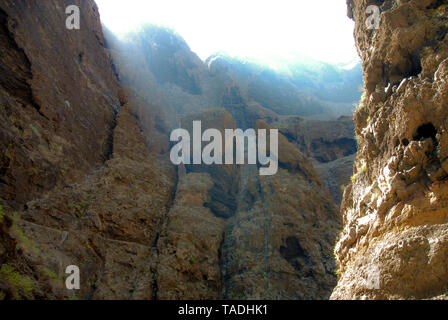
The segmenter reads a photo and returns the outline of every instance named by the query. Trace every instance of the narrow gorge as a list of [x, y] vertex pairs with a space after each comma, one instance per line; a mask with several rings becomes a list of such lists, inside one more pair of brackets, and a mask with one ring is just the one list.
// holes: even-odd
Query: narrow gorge
[[[448, 218], [445, 191], [448, 174], [448, 137], [445, 126], [448, 101], [448, 3], [444, 0], [347, 0], [348, 16], [355, 21], [355, 40], [363, 65], [345, 69], [322, 63], [312, 70], [299, 65], [285, 74], [259, 64], [217, 53], [203, 61], [175, 31], [149, 24], [121, 39], [101, 22], [99, 8], [93, 0], [24, 1], [0, 0], [0, 300], [317, 300], [340, 299], [417, 299], [448, 298]], [[258, 165], [172, 165], [170, 133], [179, 126], [192, 133], [192, 121], [201, 121], [203, 129], [278, 129], [278, 174], [260, 177]], [[376, 4], [382, 10], [379, 30], [366, 29], [366, 7]], [[66, 266], [78, 266], [82, 277], [79, 291], [66, 288]], [[81, 29], [66, 29], [66, 8], [72, 4], [80, 8]]]

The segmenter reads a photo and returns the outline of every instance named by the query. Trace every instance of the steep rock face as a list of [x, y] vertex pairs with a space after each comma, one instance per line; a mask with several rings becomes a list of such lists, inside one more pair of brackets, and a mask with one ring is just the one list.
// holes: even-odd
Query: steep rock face
[[221, 106], [229, 112], [234, 117], [238, 124], [238, 127], [244, 129], [253, 128], [257, 120], [262, 119], [276, 118], [275, 114], [263, 114], [258, 105], [253, 108], [249, 108], [247, 100], [244, 96], [242, 92], [240, 86], [233, 82], [227, 84], [224, 89], [221, 98]]
[[178, 127], [180, 118], [184, 115], [200, 112], [210, 107], [219, 105], [219, 100], [222, 84], [221, 79], [212, 79], [208, 73], [207, 68], [195, 53], [191, 51], [183, 39], [172, 31], [163, 28], [147, 25], [140, 32], [129, 36], [128, 41], [119, 41], [106, 28], [106, 44], [114, 58], [116, 69], [120, 76], [120, 82], [127, 87], [130, 87], [143, 98], [155, 105], [162, 106], [170, 127]]
[[[204, 203], [217, 217], [228, 218], [234, 215], [236, 207], [236, 198], [238, 193], [239, 175], [239, 167], [236, 165], [209, 165], [204, 164], [200, 165], [186, 165], [186, 172], [208, 173], [213, 181], [213, 186], [208, 192], [210, 200]], [[236, 121], [229, 112], [220, 108], [212, 108], [202, 113], [190, 115], [182, 119], [182, 127], [186, 129], [190, 132], [190, 136], [193, 137], [193, 121], [201, 121], [201, 126], [203, 131], [210, 129], [218, 129], [221, 133], [222, 137], [225, 137], [225, 129], [237, 129]], [[202, 143], [203, 148], [207, 143]]]
[[[225, 297], [236, 299], [246, 298], [251, 299], [324, 299], [328, 298], [336, 280], [334, 273], [334, 262], [331, 252], [332, 244], [339, 229], [339, 222], [334, 204], [324, 189], [310, 161], [280, 134], [279, 139], [279, 171], [275, 176], [259, 177], [257, 166], [246, 165], [241, 167], [239, 194], [235, 216], [230, 219], [224, 238], [223, 249], [223, 276]], [[271, 129], [265, 121], [257, 121], [256, 129]]]
[[448, 2], [439, 0], [381, 1], [381, 22], [378, 30], [366, 30], [366, 6], [380, 2], [361, 0], [347, 1], [350, 15], [356, 22], [355, 38], [363, 61], [366, 93], [355, 115], [356, 131], [359, 143], [359, 150], [355, 164], [354, 183], [346, 189], [342, 206], [344, 229], [335, 250], [340, 267], [340, 277], [338, 285], [332, 295], [332, 299], [426, 299], [446, 296], [448, 289], [448, 240], [447, 183], [448, 173], [447, 162], [448, 150], [446, 129], [448, 97]]
[[354, 133], [354, 125], [353, 120], [349, 117], [342, 117], [334, 121], [329, 121], [307, 120], [296, 117], [291, 117], [281, 121], [273, 123], [291, 142], [295, 143], [302, 152], [307, 156], [323, 163], [327, 163], [356, 153], [357, 148]]
[[332, 196], [336, 204], [340, 205], [344, 187], [349, 184], [353, 169], [353, 164], [357, 147], [357, 145], [354, 134], [354, 123], [352, 117], [341, 117], [337, 120], [331, 121], [308, 120], [296, 117], [289, 117], [276, 122], [271, 125], [279, 128], [280, 132], [292, 143], [298, 147], [305, 155], [313, 160], [313, 165], [320, 176], [327, 190]]
[[174, 204], [169, 214], [169, 220], [159, 242], [160, 260], [157, 271], [158, 298], [163, 300], [172, 299], [182, 300], [195, 299], [222, 299], [222, 287], [220, 257], [221, 245], [226, 224], [225, 220], [215, 215], [206, 204], [211, 202], [210, 192], [215, 185], [209, 173], [189, 173], [180, 176], [179, 183]]
[[330, 194], [337, 205], [341, 204], [343, 193], [346, 187], [350, 182], [353, 172], [353, 165], [357, 154], [352, 154], [352, 155], [340, 158], [331, 162], [326, 163], [322, 163], [317, 161], [313, 161], [314, 168], [321, 178], [327, 190]]
[[[118, 83], [110, 67], [110, 61], [103, 49], [103, 40], [97, 7], [93, 1], [60, 1], [56, 4], [50, 2], [34, 1], [21, 2], [4, 0], [0, 2], [0, 44], [2, 53], [0, 59], [0, 146], [1, 152], [0, 167], [0, 188], [1, 198], [10, 206], [19, 209], [29, 200], [66, 182], [80, 181], [86, 173], [98, 166], [109, 156], [111, 149], [111, 134], [114, 124], [115, 113], [120, 104], [118, 97]], [[72, 4], [80, 5], [83, 27], [79, 30], [67, 30], [65, 26], [65, 8]], [[46, 19], [44, 24], [41, 19]]]
[[[163, 115], [131, 90], [128, 96], [119, 86], [107, 53], [103, 46], [102, 33], [97, 8], [93, 1], [74, 1], [81, 8], [82, 30], [68, 31], [65, 27], [65, 7], [74, 2], [51, 2], [37, 1], [23, 2], [1, 1], [0, 5], [1, 37], [2, 54], [0, 58], [1, 74], [0, 98], [2, 102], [1, 123], [2, 162], [0, 224], [0, 299], [152, 299], [157, 296], [156, 269], [159, 254], [157, 243], [171, 205], [177, 179], [175, 170], [166, 154], [168, 147], [167, 129], [163, 122]], [[81, 270], [81, 290], [75, 292], [65, 289], [65, 267], [76, 264]]]
[[[313, 168], [312, 163], [280, 134], [279, 146], [280, 154], [279, 164], [281, 168], [279, 173], [272, 177], [260, 177], [256, 165], [229, 165], [223, 166], [187, 165], [185, 169], [179, 168], [180, 177], [175, 199], [159, 241], [160, 259], [158, 270], [158, 299], [202, 299], [206, 298], [249, 299], [328, 299], [336, 281], [332, 249], [339, 227], [337, 210]], [[236, 122], [228, 112], [219, 108], [212, 108], [202, 113], [185, 117], [182, 121], [182, 126], [191, 132], [192, 120], [201, 120], [203, 130], [209, 128], [228, 129], [236, 128]], [[258, 121], [254, 128], [270, 129], [266, 122]]]
[[[159, 83], [163, 85], [165, 83], [171, 83], [175, 84], [189, 93], [195, 95], [201, 94], [201, 89], [197, 73], [201, 68], [202, 62], [196, 55], [192, 53], [190, 49], [184, 40], [169, 30], [155, 27], [153, 31], [148, 31], [138, 35], [136, 40], [137, 49], [142, 52], [150, 69]], [[146, 39], [137, 39], [143, 35]]]
[[[157, 240], [164, 225], [171, 203], [176, 180], [174, 168], [170, 165], [165, 156], [149, 153], [135, 115], [130, 106], [126, 104], [121, 110], [117, 119], [117, 126], [114, 132], [114, 147], [113, 158], [105, 163], [105, 166], [93, 172], [80, 183], [68, 185], [53, 191], [41, 199], [28, 202], [26, 211], [6, 215], [12, 221], [6, 235], [14, 239], [20, 249], [15, 251], [18, 257], [6, 261], [7, 265], [21, 272], [22, 276], [33, 284], [30, 292], [22, 292], [12, 284], [5, 289], [5, 294], [10, 295], [18, 290], [23, 298], [55, 298], [60, 299], [76, 297], [83, 299], [154, 299], [157, 293], [156, 276], [155, 272], [158, 260]], [[77, 265], [81, 270], [81, 291], [73, 292], [65, 289], [63, 276], [67, 265]], [[22, 260], [33, 269], [23, 267]]]

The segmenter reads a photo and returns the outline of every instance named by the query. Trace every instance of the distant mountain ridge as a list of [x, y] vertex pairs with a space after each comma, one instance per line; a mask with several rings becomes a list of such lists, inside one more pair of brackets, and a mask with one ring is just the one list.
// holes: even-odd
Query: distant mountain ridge
[[[257, 114], [268, 110], [278, 115], [291, 115], [323, 120], [330, 119], [334, 120], [341, 116], [351, 116], [354, 103], [358, 102], [361, 94], [359, 88], [362, 84], [362, 70], [359, 64], [352, 69], [344, 69], [339, 66], [320, 62], [298, 62], [289, 66], [287, 72], [280, 72], [256, 62], [233, 57], [223, 54], [215, 54], [203, 61], [193, 52], [183, 38], [170, 29], [151, 25], [146, 25], [137, 32], [131, 33], [123, 40], [118, 40], [105, 28], [106, 43], [112, 50], [115, 62], [121, 66], [122, 82], [133, 87], [141, 85], [142, 92], [146, 92], [153, 102], [156, 95], [160, 105], [169, 106], [179, 114], [189, 114], [217, 106], [222, 106], [222, 98], [228, 88], [237, 86], [245, 105], [251, 105]], [[171, 118], [172, 126], [178, 121]], [[258, 119], [263, 117], [255, 115]]]

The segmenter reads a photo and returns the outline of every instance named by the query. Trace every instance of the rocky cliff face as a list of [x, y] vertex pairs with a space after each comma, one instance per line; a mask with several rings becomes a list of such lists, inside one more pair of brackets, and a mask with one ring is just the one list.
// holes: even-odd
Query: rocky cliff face
[[[241, 168], [241, 178], [236, 214], [229, 222], [224, 241], [223, 250], [224, 280], [226, 296], [230, 298], [269, 299], [327, 299], [335, 283], [334, 262], [330, 252], [337, 231], [341, 226], [335, 205], [324, 188], [310, 161], [283, 136], [279, 135], [279, 160], [280, 168], [278, 174], [270, 177], [259, 177], [256, 166], [245, 166]], [[256, 123], [256, 129], [271, 129], [270, 125], [261, 120]]]
[[[330, 192], [338, 206], [341, 201], [343, 187], [349, 184], [356, 147], [353, 121], [351, 117], [337, 115], [351, 113], [352, 106], [350, 102], [358, 93], [358, 87], [361, 82], [357, 69], [342, 71], [333, 66], [323, 64], [313, 68], [309, 66], [297, 65], [291, 67], [291, 76], [273, 70], [267, 67], [223, 55], [213, 55], [203, 63], [190, 49], [183, 39], [172, 31], [151, 25], [143, 27], [140, 32], [130, 35], [126, 41], [120, 41], [106, 30], [106, 43], [112, 54], [122, 83], [155, 105], [164, 106], [160, 113], [165, 113], [169, 126], [176, 127], [184, 116], [196, 115], [215, 106], [219, 106], [229, 112], [236, 122], [238, 128], [253, 128], [258, 120], [264, 120], [277, 128], [308, 157], [313, 160], [326, 189]], [[326, 120], [312, 120], [298, 117], [297, 115], [313, 118], [321, 118]], [[190, 90], [192, 86], [196, 86], [198, 90]], [[331, 103], [321, 99], [333, 99]], [[188, 78], [177, 74], [190, 75]], [[333, 98], [339, 94], [339, 100]]]
[[[0, 298], [15, 299], [25, 298], [58, 299], [76, 298], [89, 299], [150, 299], [156, 297], [157, 291], [155, 266], [158, 260], [157, 242], [173, 198], [177, 179], [175, 169], [164, 154], [168, 148], [168, 138], [164, 128], [154, 113], [131, 92], [129, 99], [119, 85], [108, 55], [103, 46], [103, 38], [97, 7], [93, 1], [74, 1], [81, 9], [82, 25], [80, 30], [70, 31], [65, 28], [65, 8], [74, 2], [62, 1], [54, 2], [32, 1], [23, 2], [0, 1], [0, 43], [2, 47], [0, 84], [1, 118], [0, 142], [2, 151], [1, 170], [0, 251]], [[67, 265], [78, 265], [81, 270], [81, 291], [73, 292], [65, 289], [64, 278]]]
[[340, 204], [345, 186], [349, 184], [353, 169], [353, 164], [357, 148], [357, 143], [354, 136], [354, 123], [352, 117], [341, 117], [337, 120], [331, 121], [308, 120], [296, 117], [287, 117], [273, 123], [272, 125], [278, 128], [283, 135], [309, 158], [313, 160], [314, 167], [321, 178], [327, 190], [332, 196], [336, 204]]
[[[310, 161], [292, 144], [285, 137], [280, 136], [280, 169], [278, 174], [272, 177], [260, 177], [256, 165], [224, 166], [186, 166], [184, 173], [180, 175], [175, 201], [170, 213], [167, 228], [163, 231], [159, 244], [161, 258], [158, 271], [158, 297], [162, 299], [194, 299], [215, 298], [238, 299], [327, 299], [335, 283], [334, 262], [331, 252], [336, 235], [340, 227], [336, 208], [323, 186]], [[228, 111], [221, 108], [212, 108], [202, 113], [189, 116], [182, 120], [182, 126], [191, 131], [192, 120], [201, 120], [203, 129], [214, 128], [221, 130], [237, 127], [237, 122]], [[258, 121], [254, 127], [268, 129], [269, 125], [263, 121]]]
[[[352, 184], [346, 189], [342, 206], [344, 229], [335, 251], [340, 267], [340, 277], [338, 285], [332, 295], [332, 299], [426, 299], [447, 297], [448, 287], [447, 253], [448, 247], [447, 177], [448, 136], [446, 131], [448, 96], [448, 2], [443, 0], [383, 1], [351, 0], [348, 2], [349, 14], [356, 22], [355, 38], [363, 61], [366, 94], [355, 114], [356, 130], [359, 147]], [[367, 30], [365, 23], [367, 5], [380, 5], [382, 13], [379, 30]]]
[[[336, 283], [335, 264], [332, 250], [340, 225], [336, 206], [307, 155], [332, 161], [344, 155], [347, 147], [337, 141], [346, 133], [330, 134], [319, 139], [317, 134], [290, 137], [286, 128], [279, 138], [279, 173], [271, 177], [259, 177], [257, 165], [173, 167], [169, 159], [169, 132], [174, 125], [190, 129], [193, 120], [202, 120], [204, 128], [272, 128], [280, 118], [268, 103], [256, 102], [247, 82], [237, 82], [233, 71], [219, 70], [217, 63], [204, 65], [179, 37], [159, 30], [151, 33], [151, 41], [159, 44], [156, 49], [137, 36], [123, 51], [111, 36], [104, 40], [97, 8], [93, 1], [29, 1], [25, 3], [3, 0], [0, 4], [0, 45], [4, 53], [0, 58], [0, 147], [2, 151], [0, 178], [0, 299], [246, 299], [327, 299]], [[82, 30], [66, 30], [65, 25], [65, 7], [73, 3], [81, 7]], [[65, 288], [65, 268], [70, 265], [79, 265], [81, 273], [81, 291], [70, 291]], [[277, 87], [275, 96], [283, 91]]]
[[[0, 191], [7, 204], [15, 209], [23, 208], [26, 202], [63, 183], [80, 181], [84, 175], [100, 165], [110, 156], [112, 145], [111, 137], [115, 114], [120, 104], [118, 96], [119, 85], [111, 70], [109, 58], [103, 50], [103, 40], [97, 7], [93, 1], [77, 1], [82, 12], [84, 28], [74, 31], [65, 29], [65, 8], [70, 5], [69, 1], [58, 1], [58, 5], [48, 2], [35, 1], [19, 2], [5, 0], [0, 2], [0, 44], [2, 53], [0, 59], [0, 115], [1, 119], [0, 146], [2, 153], [0, 163]], [[44, 24], [39, 17], [49, 17]]]

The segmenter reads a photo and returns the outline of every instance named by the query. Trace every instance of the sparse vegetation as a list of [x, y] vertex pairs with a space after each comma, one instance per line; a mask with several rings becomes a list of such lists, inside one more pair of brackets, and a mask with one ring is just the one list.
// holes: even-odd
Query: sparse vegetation
[[445, 18], [447, 13], [446, 13], [448, 9], [448, 5], [440, 5], [435, 11], [435, 16], [439, 18]]
[[15, 223], [12, 228], [13, 228], [13, 231], [18, 241], [20, 246], [25, 249], [31, 249], [35, 254], [39, 254], [41, 252], [23, 232], [21, 228]]
[[363, 109], [365, 106], [367, 102], [367, 93], [365, 89], [365, 88], [362, 89], [363, 91], [360, 101], [358, 105], [358, 109]]
[[21, 274], [14, 270], [14, 268], [8, 264], [4, 264], [0, 269], [0, 279], [5, 282], [10, 286], [13, 291], [13, 298], [18, 300], [24, 297], [31, 297], [33, 290], [33, 284], [30, 280], [25, 278]]
[[39, 172], [36, 168], [32, 167], [33, 168], [29, 168], [28, 172], [29, 176], [34, 176], [38, 175]]
[[362, 168], [362, 172], [364, 173], [367, 172], [367, 168], [368, 169], [366, 164], [363, 164]]
[[340, 278], [341, 274], [341, 273], [340, 269], [336, 269], [334, 272], [337, 277]]
[[46, 267], [43, 267], [42, 269], [42, 273], [47, 277], [50, 279], [57, 279], [59, 278], [56, 272]]
[[3, 210], [3, 206], [1, 204], [0, 206], [0, 223], [2, 223], [4, 218], [5, 214]]
[[240, 293], [236, 294], [232, 292], [230, 293], [229, 294], [229, 298], [232, 300], [247, 300], [247, 297], [242, 293]]
[[71, 210], [74, 215], [79, 218], [83, 216], [85, 213], [88, 203], [84, 201], [79, 202], [81, 203], [75, 204], [71, 203], [66, 206], [67, 208], [67, 209]]
[[358, 178], [361, 173], [366, 173], [368, 168], [366, 164], [363, 164], [360, 171], [357, 172], [353, 175], [352, 175], [350, 179], [352, 183], [355, 183], [356, 182]]

